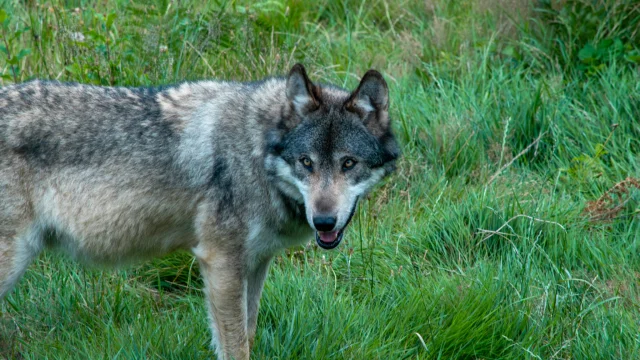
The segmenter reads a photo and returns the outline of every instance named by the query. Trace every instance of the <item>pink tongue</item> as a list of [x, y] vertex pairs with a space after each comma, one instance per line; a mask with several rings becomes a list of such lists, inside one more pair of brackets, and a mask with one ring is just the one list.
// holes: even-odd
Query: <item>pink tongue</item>
[[335, 241], [338, 235], [338, 231], [334, 231], [330, 232], [318, 232], [319, 237], [322, 242], [329, 243]]

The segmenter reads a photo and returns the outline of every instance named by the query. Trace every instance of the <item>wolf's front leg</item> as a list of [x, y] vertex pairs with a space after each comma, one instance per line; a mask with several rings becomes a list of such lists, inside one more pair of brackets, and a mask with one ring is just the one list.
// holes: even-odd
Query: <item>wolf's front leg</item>
[[257, 320], [258, 316], [260, 300], [264, 284], [268, 271], [269, 265], [271, 261], [271, 255], [254, 264], [248, 275], [247, 304], [247, 327], [249, 344], [250, 350], [253, 345], [256, 333]]
[[247, 320], [246, 305], [247, 281], [245, 265], [242, 251], [233, 251], [228, 249], [208, 248], [199, 245], [194, 252], [199, 261], [204, 281], [211, 326], [213, 334], [213, 343], [216, 349], [217, 358], [221, 360], [242, 360], [249, 359], [250, 352], [247, 333]]

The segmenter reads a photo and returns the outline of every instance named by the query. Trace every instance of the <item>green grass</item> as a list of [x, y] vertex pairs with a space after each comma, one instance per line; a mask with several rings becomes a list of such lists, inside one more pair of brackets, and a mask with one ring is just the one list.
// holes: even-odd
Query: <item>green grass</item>
[[[313, 78], [352, 87], [370, 66], [384, 73], [390, 85], [393, 125], [404, 148], [398, 171], [363, 204], [342, 245], [331, 253], [312, 246], [291, 250], [276, 259], [266, 282], [253, 354], [254, 358], [443, 359], [640, 359], [640, 192], [632, 182], [640, 177], [640, 79], [637, 59], [638, 9], [593, 14], [606, 17], [610, 28], [584, 29], [583, 23], [548, 6], [542, 16], [523, 1], [491, 0], [435, 1], [321, 1], [201, 2], [53, 1], [38, 6], [34, 1], [0, 1], [8, 18], [1, 22], [0, 72], [4, 85], [37, 77], [98, 84], [146, 86], [206, 78], [253, 79], [286, 71], [297, 61], [305, 63]], [[0, 359], [89, 359], [206, 358], [212, 356], [197, 267], [185, 253], [119, 271], [90, 270], [50, 253], [42, 255], [0, 307]], [[497, 10], [503, 5], [520, 6], [523, 18]]]

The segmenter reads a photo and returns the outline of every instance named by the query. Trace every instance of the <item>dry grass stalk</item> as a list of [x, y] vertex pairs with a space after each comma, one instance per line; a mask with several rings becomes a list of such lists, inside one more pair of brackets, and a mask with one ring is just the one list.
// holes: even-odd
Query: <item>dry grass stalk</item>
[[640, 189], [640, 180], [632, 177], [627, 177], [627, 178], [619, 182], [607, 191], [597, 200], [588, 202], [587, 205], [583, 211], [583, 214], [588, 216], [590, 222], [605, 221], [610, 221], [616, 218], [625, 207], [631, 198], [631, 188]]

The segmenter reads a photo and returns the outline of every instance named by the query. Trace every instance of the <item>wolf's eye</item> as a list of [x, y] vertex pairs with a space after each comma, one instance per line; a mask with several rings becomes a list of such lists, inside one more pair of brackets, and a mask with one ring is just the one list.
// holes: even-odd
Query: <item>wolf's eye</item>
[[346, 159], [343, 164], [343, 170], [349, 170], [353, 168], [356, 164], [356, 161], [352, 159]]
[[312, 166], [313, 164], [310, 158], [304, 156], [300, 158], [300, 161], [305, 168], [310, 171], [312, 170]]

